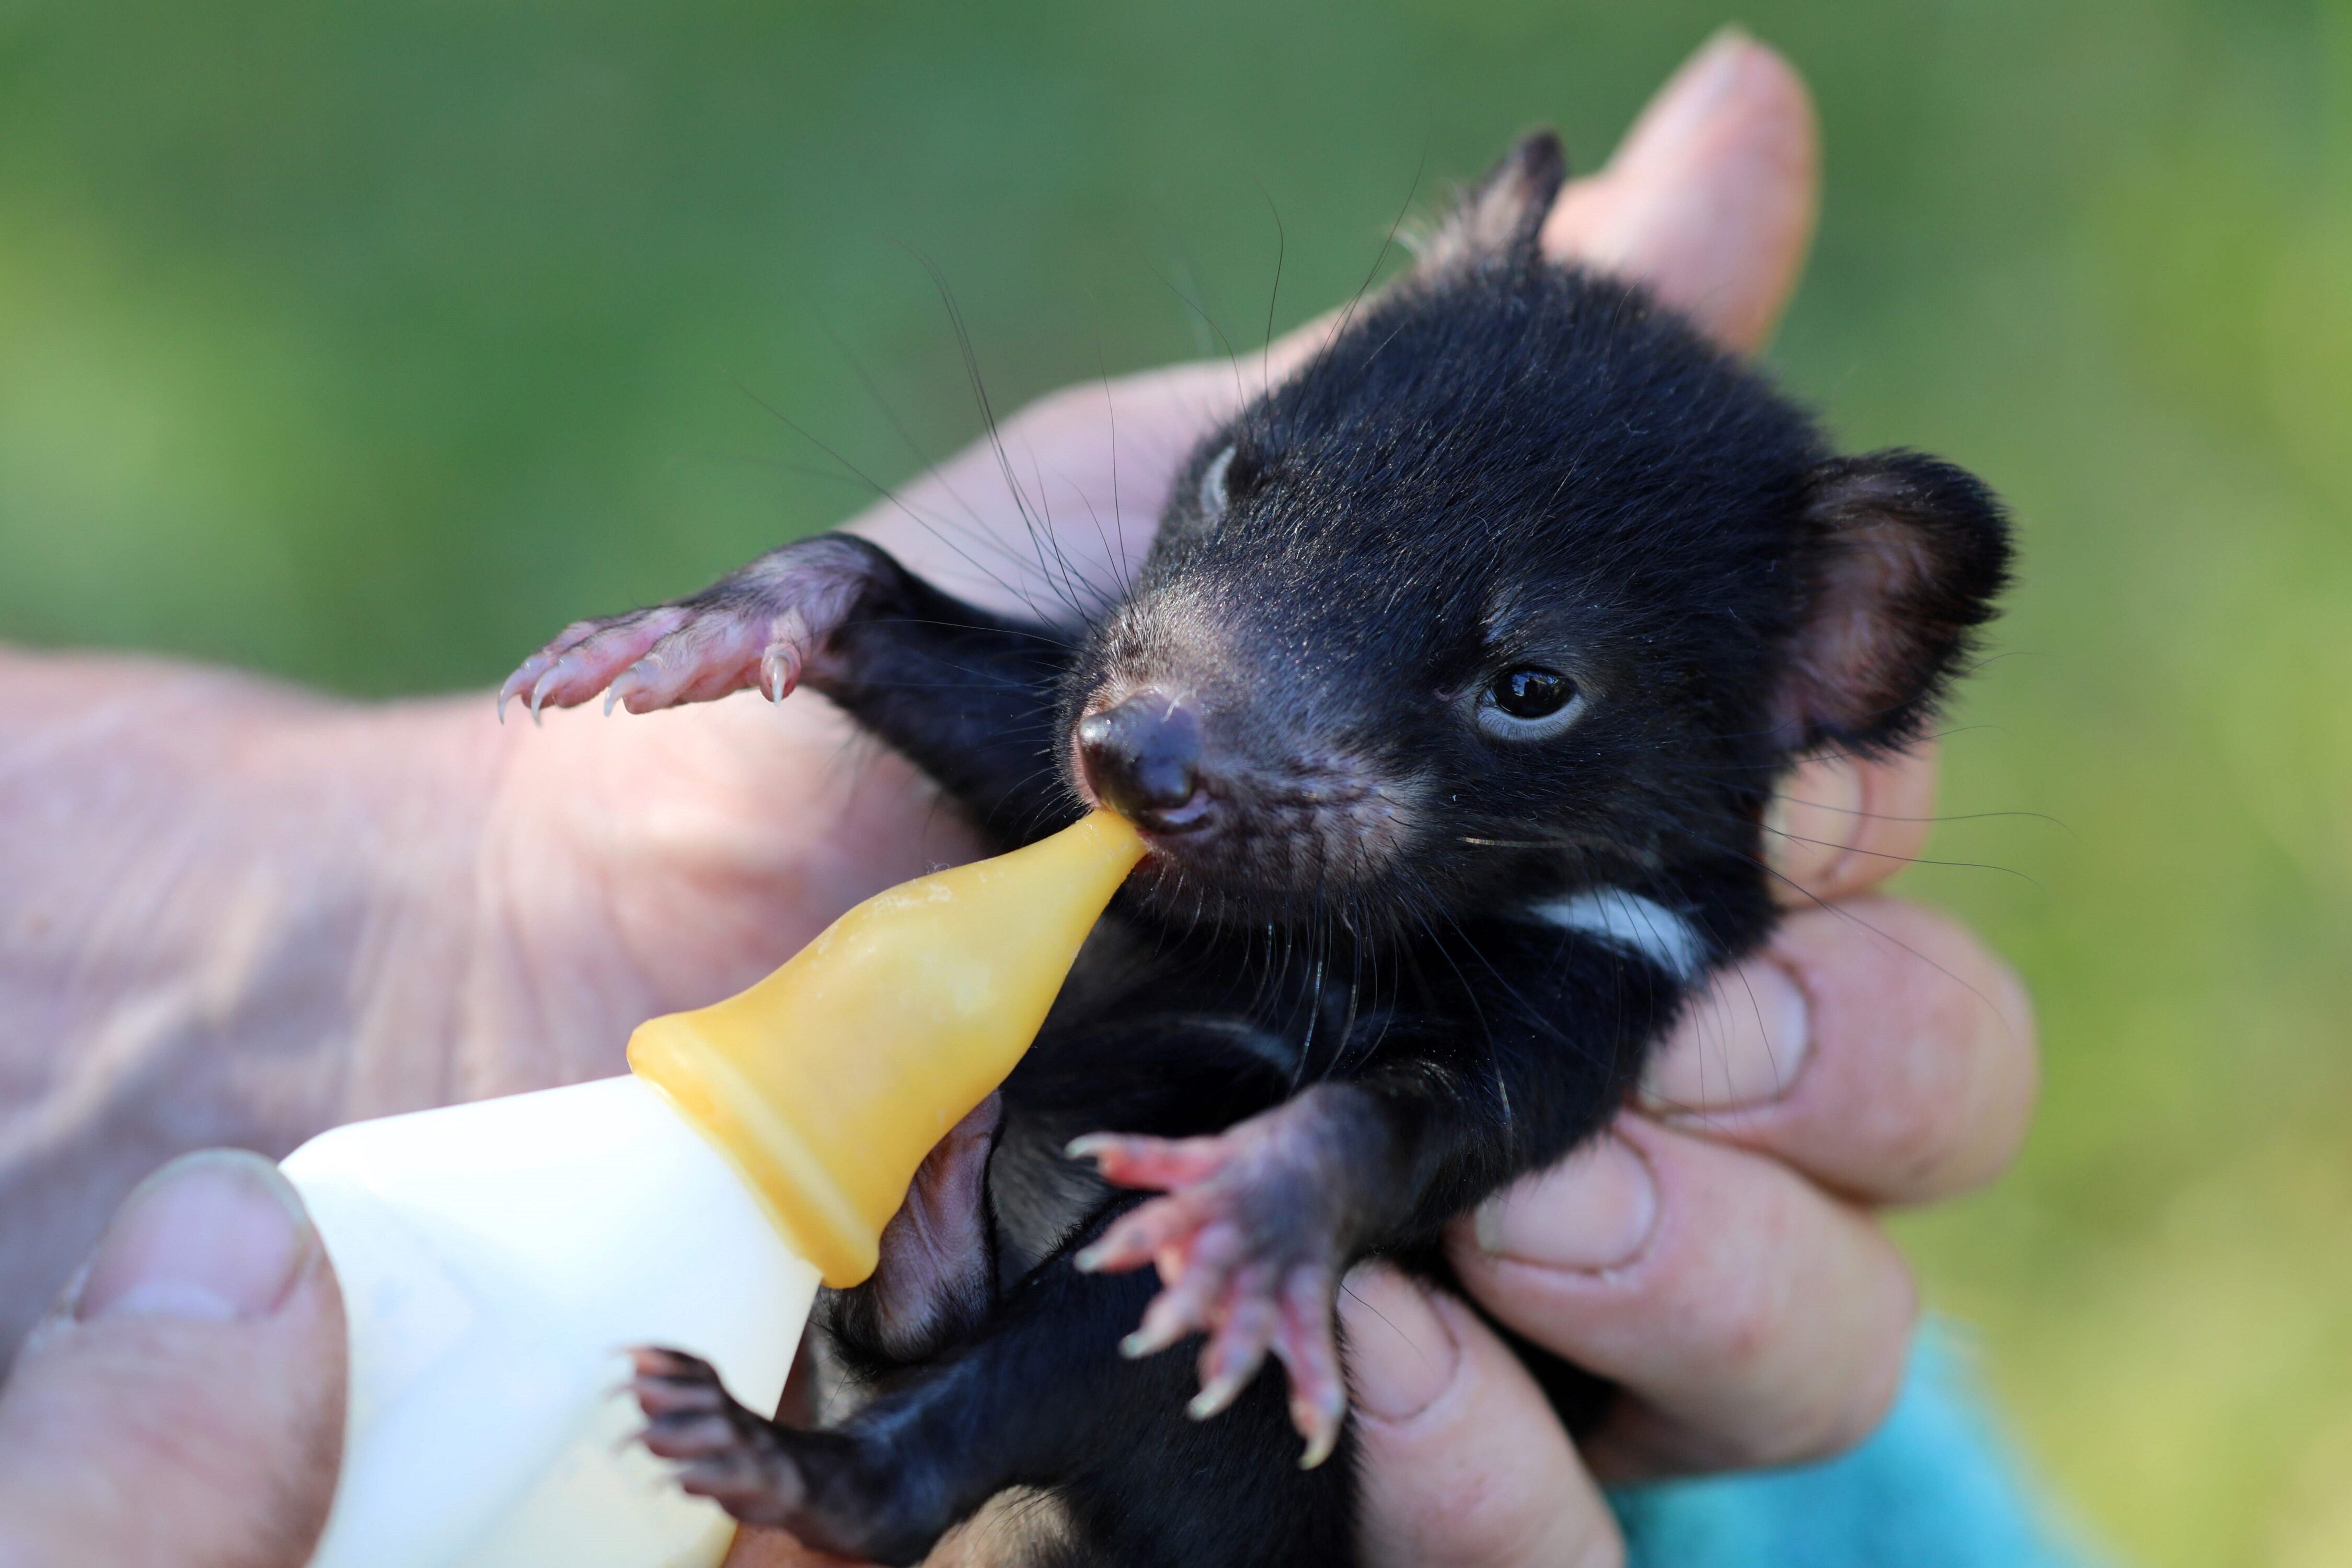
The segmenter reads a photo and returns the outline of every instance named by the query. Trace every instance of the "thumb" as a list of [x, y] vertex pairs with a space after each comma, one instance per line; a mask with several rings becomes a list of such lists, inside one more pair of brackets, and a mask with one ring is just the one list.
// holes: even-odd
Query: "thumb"
[[1542, 237], [1546, 253], [1642, 282], [1728, 347], [1749, 353], [1762, 346], [1795, 287], [1814, 230], [1820, 187], [1820, 132], [1810, 92], [1788, 60], [1735, 27], [1726, 27], [1692, 57], [1654, 96], [1599, 175], [1570, 184], [1548, 217]]
[[133, 1568], [301, 1568], [323, 1525], [339, 1467], [343, 1421], [344, 1326], [341, 1295], [320, 1244], [296, 1194], [269, 1162], [248, 1152], [211, 1150], [167, 1164], [131, 1194], [58, 1307], [28, 1341], [0, 1398], [0, 1568], [101, 1563]]

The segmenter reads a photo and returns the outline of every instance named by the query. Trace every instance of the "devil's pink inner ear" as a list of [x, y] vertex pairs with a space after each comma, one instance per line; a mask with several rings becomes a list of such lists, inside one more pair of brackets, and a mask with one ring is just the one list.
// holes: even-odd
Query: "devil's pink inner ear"
[[1816, 570], [1813, 609], [1799, 643], [1792, 675], [1801, 717], [1812, 728], [1858, 729], [1901, 703], [1917, 677], [1910, 631], [1903, 623], [1902, 607], [1918, 598], [1920, 586], [1932, 574], [1932, 564], [1917, 539], [1900, 527], [1867, 521], [1828, 541]]
[[1917, 733], [2004, 584], [2009, 552], [2006, 523], [1997, 501], [1979, 481], [1957, 468], [1916, 454], [1892, 452], [1830, 461], [1816, 471], [1806, 519], [1811, 535], [1808, 608], [1794, 644], [1780, 710], [1784, 737], [1794, 746], [1842, 745], [1866, 750], [1899, 743]]
[[1470, 267], [1487, 258], [1515, 252], [1533, 256], [1543, 222], [1566, 179], [1566, 155], [1559, 137], [1548, 130], [1528, 133], [1433, 226], [1414, 240], [1420, 271], [1430, 273]]

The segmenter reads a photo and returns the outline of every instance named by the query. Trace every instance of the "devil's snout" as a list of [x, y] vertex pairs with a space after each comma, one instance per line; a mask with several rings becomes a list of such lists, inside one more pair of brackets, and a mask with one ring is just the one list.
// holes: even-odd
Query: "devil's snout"
[[1159, 691], [1144, 691], [1080, 721], [1076, 736], [1087, 783], [1104, 804], [1143, 827], [1171, 831], [1197, 825], [1206, 806], [1200, 789], [1202, 745], [1200, 718], [1192, 708]]

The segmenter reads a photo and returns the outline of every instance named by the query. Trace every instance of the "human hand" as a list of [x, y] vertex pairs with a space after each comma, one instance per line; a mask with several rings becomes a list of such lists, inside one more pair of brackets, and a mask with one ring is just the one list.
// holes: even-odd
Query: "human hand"
[[239, 1151], [189, 1154], [158, 1171], [126, 1200], [80, 1274], [27, 1342], [0, 1394], [0, 1568], [58, 1568], [90, 1563], [129, 1568], [296, 1568], [307, 1562], [331, 1502], [342, 1437], [345, 1348], [341, 1299], [326, 1257], [295, 1193], [266, 1159]]

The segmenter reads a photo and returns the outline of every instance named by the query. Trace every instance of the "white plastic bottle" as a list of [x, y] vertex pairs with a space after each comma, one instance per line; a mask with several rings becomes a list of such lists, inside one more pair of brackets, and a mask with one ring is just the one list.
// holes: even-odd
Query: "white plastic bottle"
[[712, 1362], [735, 1394], [755, 1408], [774, 1408], [819, 1280], [816, 1267], [794, 1254], [729, 1160], [651, 1084], [627, 1077], [344, 1126], [308, 1142], [283, 1163], [311, 1212], [343, 1289], [352, 1351], [343, 1477], [314, 1568], [511, 1568], [596, 1563], [708, 1568], [725, 1554], [734, 1522], [713, 1504], [681, 1491], [661, 1463], [629, 1437], [643, 1422], [626, 1391], [625, 1347], [652, 1343], [683, 1349]]
[[311, 1568], [708, 1568], [725, 1554], [734, 1524], [717, 1506], [688, 1495], [632, 1436], [640, 1425], [623, 1352], [643, 1343], [679, 1349], [710, 1361], [738, 1401], [774, 1408], [819, 1282], [852, 1286], [873, 1271], [880, 1234], [929, 1147], [1001, 1081], [1034, 1037], [1083, 939], [1143, 848], [1128, 826], [1100, 814], [1024, 850], [905, 884], [856, 908], [777, 972], [735, 999], [644, 1024], [630, 1039], [632, 1076], [352, 1124], [312, 1139], [282, 1164], [309, 1206], [344, 1292], [351, 1354], [345, 1441], [338, 1493]]

